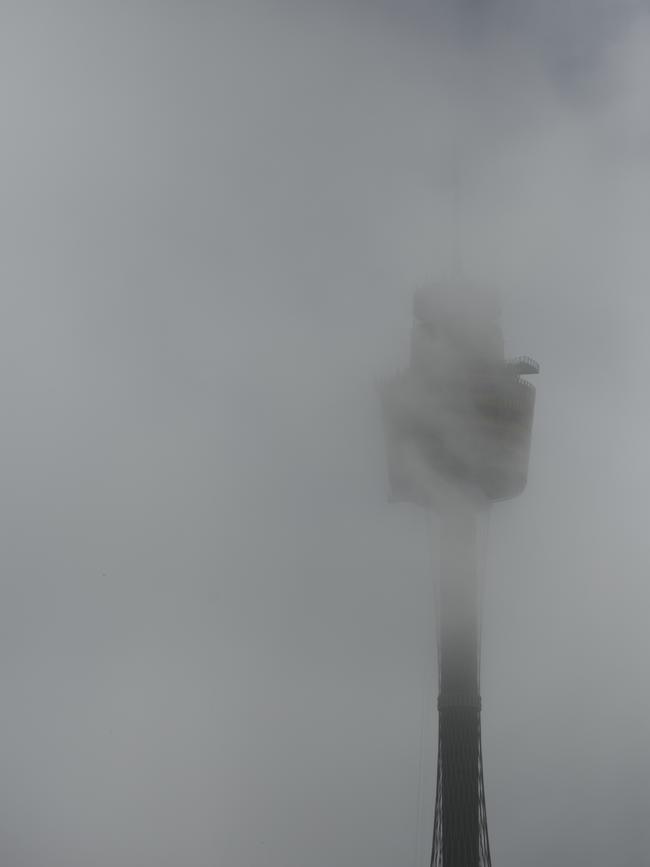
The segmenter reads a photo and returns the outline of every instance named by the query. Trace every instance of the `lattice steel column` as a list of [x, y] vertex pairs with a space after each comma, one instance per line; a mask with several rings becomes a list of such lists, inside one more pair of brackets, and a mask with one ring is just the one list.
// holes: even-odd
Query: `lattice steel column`
[[477, 524], [479, 503], [459, 497], [441, 517], [441, 574], [438, 593], [439, 673], [440, 692], [438, 701], [439, 725], [437, 783], [432, 860], [433, 867], [488, 867], [490, 861], [483, 787], [480, 729], [479, 662], [479, 622], [477, 552]]
[[437, 778], [431, 867], [491, 867], [491, 863], [483, 781], [480, 733], [480, 718], [478, 710], [455, 708], [441, 708], [438, 749]]

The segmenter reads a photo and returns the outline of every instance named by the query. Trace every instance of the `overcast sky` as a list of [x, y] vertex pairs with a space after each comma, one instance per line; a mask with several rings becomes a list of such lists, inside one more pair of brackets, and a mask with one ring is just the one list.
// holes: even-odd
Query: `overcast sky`
[[486, 795], [493, 859], [501, 867], [640, 867], [650, 851], [650, 582], [650, 410], [648, 402], [650, 288], [650, 16], [644, 4], [596, 0], [458, 0], [255, 0], [200, 2], [6, 2], [0, 5], [2, 443], [0, 627], [0, 864], [15, 867], [421, 867], [428, 864], [433, 804], [435, 665], [432, 598], [437, 535], [430, 515], [389, 503], [375, 380], [406, 361], [414, 288], [449, 273], [453, 236], [453, 151], [462, 164], [460, 223], [466, 276], [502, 292], [507, 353], [534, 355], [541, 363], [529, 485], [521, 499], [493, 508], [487, 554], [482, 693]]

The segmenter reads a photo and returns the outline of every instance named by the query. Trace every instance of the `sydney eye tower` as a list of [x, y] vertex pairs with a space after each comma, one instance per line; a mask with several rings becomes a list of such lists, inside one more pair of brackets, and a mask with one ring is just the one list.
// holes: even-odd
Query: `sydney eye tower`
[[489, 293], [458, 284], [448, 288], [420, 290], [415, 295], [410, 366], [382, 385], [382, 401], [387, 447], [389, 484], [392, 500], [412, 502], [436, 511], [440, 522], [440, 573], [437, 585], [439, 699], [439, 726], [436, 793], [431, 867], [491, 867], [483, 782], [480, 721], [480, 616], [478, 574], [477, 529], [479, 516], [493, 501], [509, 499], [520, 494], [526, 485], [536, 389], [523, 376], [539, 372], [538, 364], [528, 357], [505, 360], [498, 299]]

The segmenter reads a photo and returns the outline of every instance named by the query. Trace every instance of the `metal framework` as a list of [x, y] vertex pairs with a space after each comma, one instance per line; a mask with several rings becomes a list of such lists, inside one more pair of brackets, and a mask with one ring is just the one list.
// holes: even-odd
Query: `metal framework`
[[[431, 867], [443, 867], [448, 864], [479, 865], [483, 867], [491, 867], [491, 861], [484, 791], [480, 726], [480, 711], [474, 720], [469, 720], [469, 725], [459, 724], [450, 714], [444, 721], [441, 714], [439, 735]], [[456, 781], [456, 792], [449, 792]], [[474, 791], [475, 778], [479, 784]], [[463, 730], [468, 736], [465, 740]]]

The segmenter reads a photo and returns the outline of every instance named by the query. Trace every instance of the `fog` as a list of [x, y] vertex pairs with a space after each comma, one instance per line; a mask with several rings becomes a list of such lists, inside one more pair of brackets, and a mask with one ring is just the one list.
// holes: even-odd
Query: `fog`
[[0, 605], [0, 861], [6, 867], [386, 867], [429, 864], [436, 736], [433, 583], [437, 560], [436, 523], [423, 509], [389, 503], [376, 380], [406, 363], [414, 289], [447, 277], [456, 250], [468, 279], [501, 292], [507, 356], [530, 355], [541, 361], [528, 486], [521, 498], [493, 507], [486, 550], [482, 683], [483, 758], [492, 855], [495, 865], [641, 865], [650, 849], [648, 497], [650, 413], [647, 406], [650, 182], [650, 13], [642, 2], [510, 0], [439, 5], [421, 0], [246, 0], [242, 2], [4, 2], [1, 17], [2, 290], [3, 476]]

